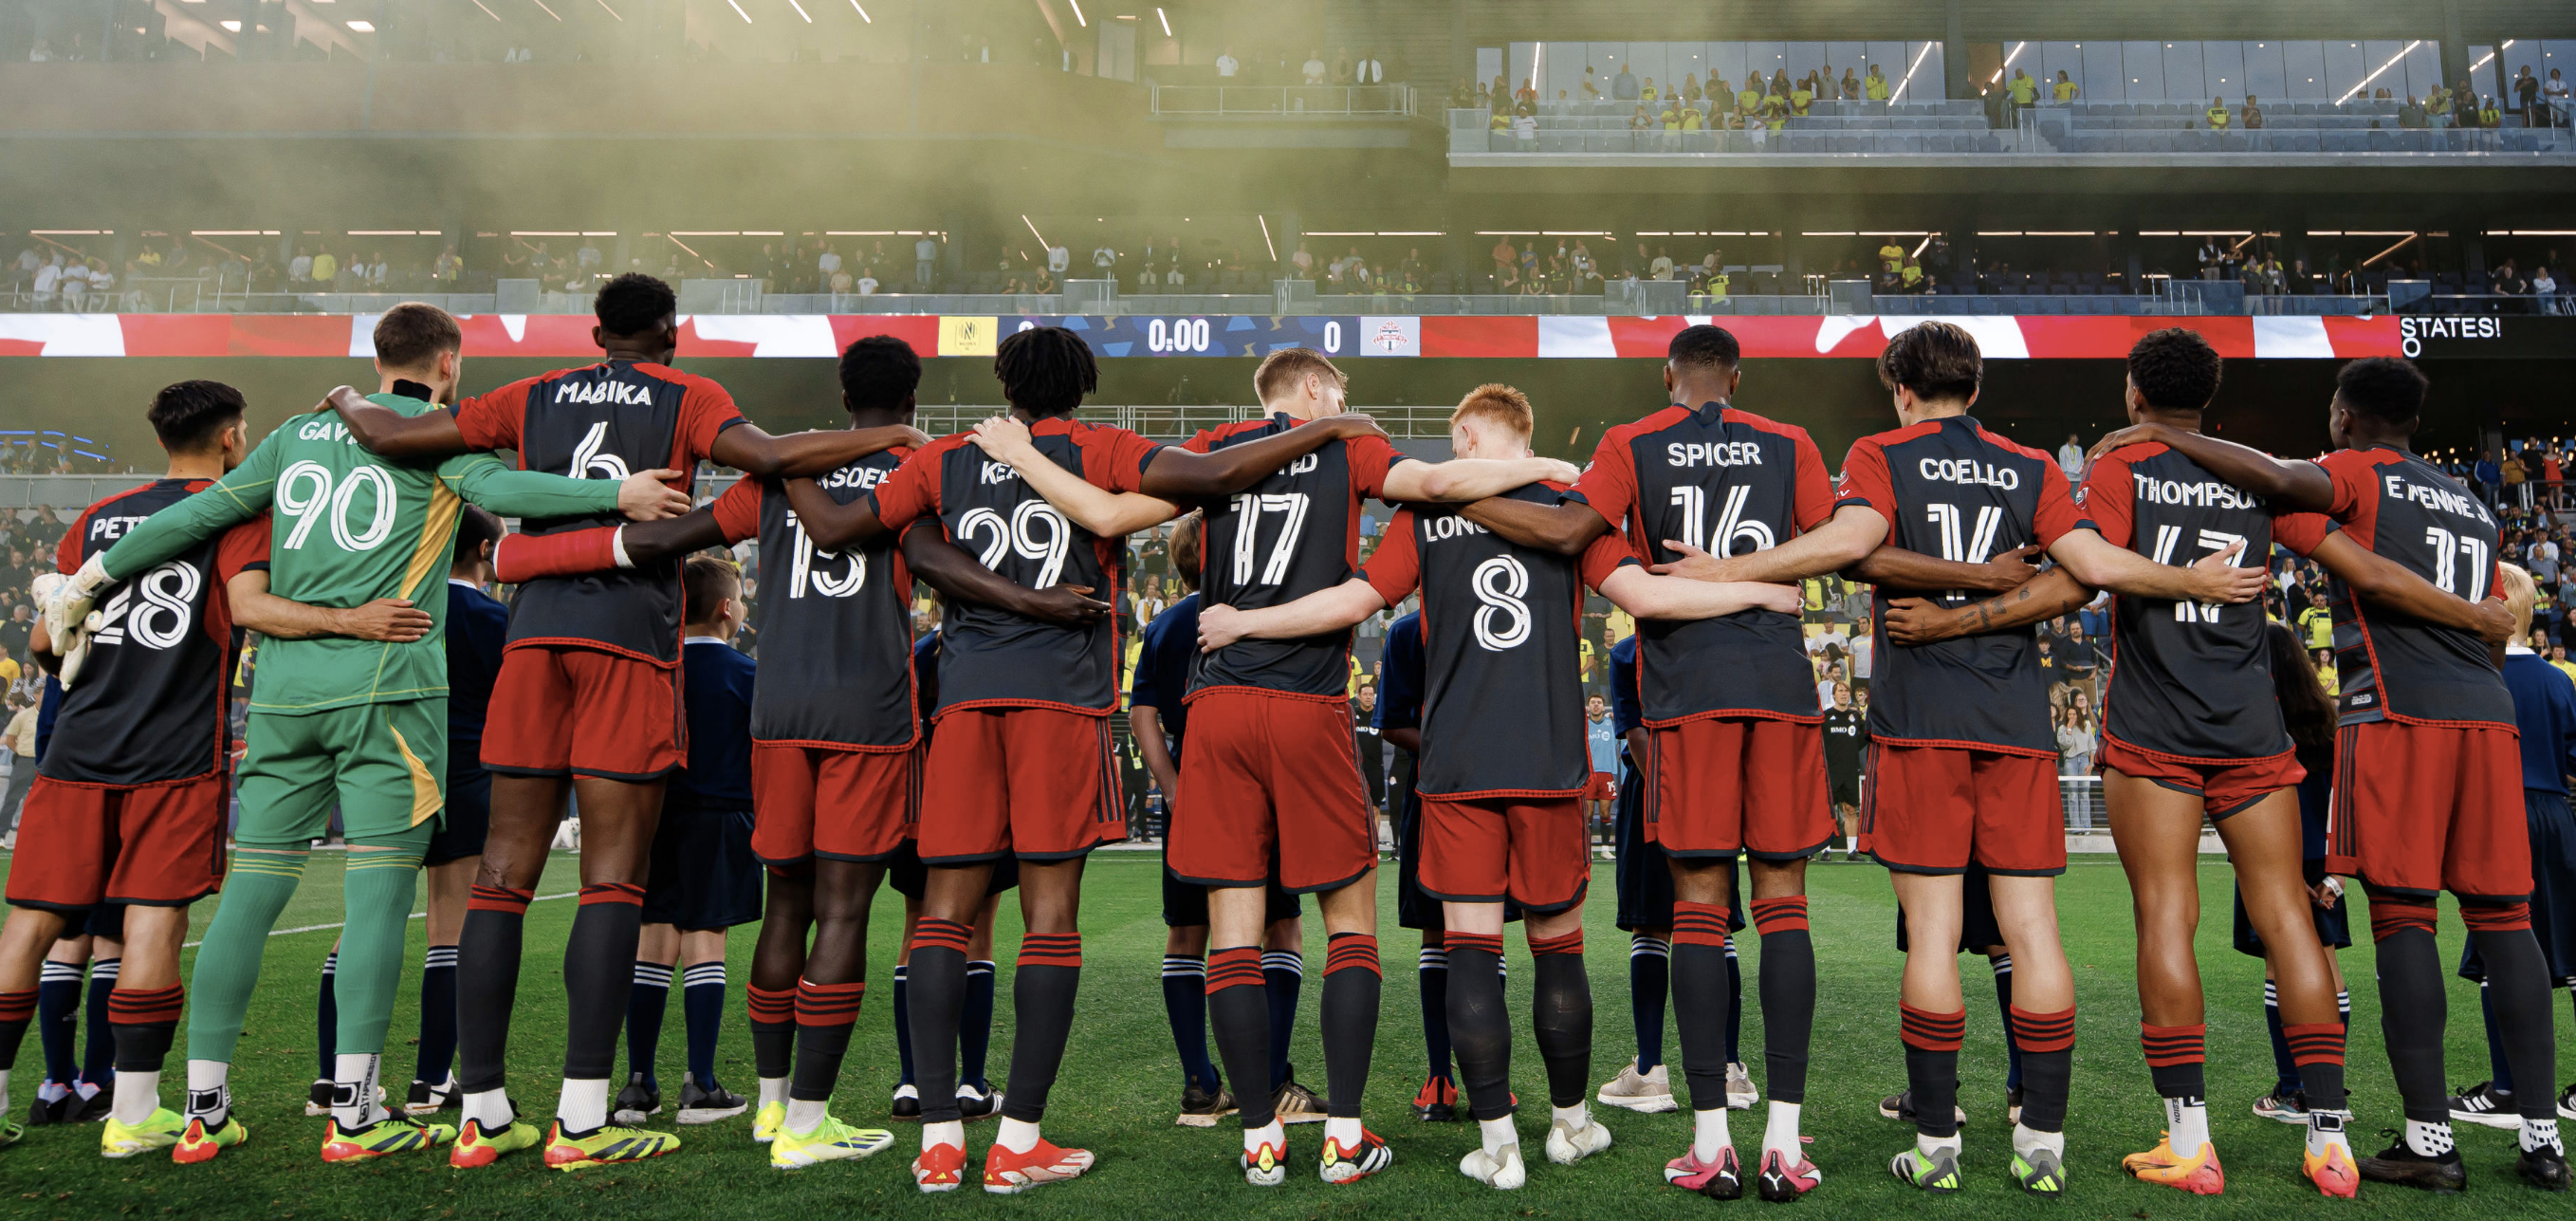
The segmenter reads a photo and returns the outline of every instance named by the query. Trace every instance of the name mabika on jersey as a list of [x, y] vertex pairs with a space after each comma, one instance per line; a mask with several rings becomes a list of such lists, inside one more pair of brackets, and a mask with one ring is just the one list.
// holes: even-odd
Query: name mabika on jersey
[[584, 382], [567, 380], [557, 383], [552, 402], [559, 404], [568, 403], [630, 405], [653, 405], [655, 401], [654, 388], [624, 381], [602, 380]]

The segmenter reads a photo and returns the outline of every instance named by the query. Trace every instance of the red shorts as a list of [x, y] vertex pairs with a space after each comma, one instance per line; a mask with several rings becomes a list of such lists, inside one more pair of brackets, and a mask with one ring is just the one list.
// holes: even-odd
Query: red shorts
[[183, 907], [218, 890], [225, 866], [224, 842], [229, 791], [228, 776], [219, 773], [183, 782], [130, 787], [65, 783], [38, 775], [25, 795], [5, 898], [12, 904], [58, 910], [85, 908], [102, 902]]
[[2447, 889], [2463, 900], [2524, 902], [2532, 890], [2529, 822], [2525, 816], [2518, 733], [2509, 728], [2436, 726], [2383, 721], [2342, 727], [2338, 735], [2336, 768], [2328, 827], [2327, 870], [2403, 896], [2427, 898]]
[[1048, 709], [1011, 707], [954, 709], [938, 718], [923, 767], [921, 815], [917, 824], [917, 851], [926, 864], [969, 864], [1009, 857], [1041, 861], [1070, 859], [1126, 837], [1123, 791], [1116, 777], [1109, 718]]
[[1649, 729], [1647, 772], [1651, 777], [1644, 813], [1645, 838], [1674, 857], [1732, 859], [1741, 851], [1764, 861], [1806, 858], [1831, 841], [1835, 830], [1828, 803], [1821, 725], [1761, 717], [1707, 717]]
[[1167, 851], [1168, 866], [1183, 882], [1220, 887], [1258, 886], [1273, 881], [1290, 894], [1333, 890], [1364, 877], [1377, 863], [1373, 806], [1359, 776], [1349, 704], [1225, 688], [1192, 700], [1189, 730], [1180, 768], [1178, 801]]
[[2306, 774], [2292, 750], [2269, 758], [2246, 760], [2196, 760], [2138, 749], [2105, 735], [2096, 762], [2101, 768], [2202, 798], [2206, 812], [2215, 821], [2246, 810], [2273, 793], [2296, 786]]
[[867, 752], [754, 741], [752, 745], [751, 770], [755, 824], [751, 843], [754, 855], [769, 866], [794, 865], [815, 856], [836, 860], [874, 862], [890, 859], [914, 833], [921, 793], [916, 751]]
[[1577, 796], [1460, 798], [1423, 796], [1417, 881], [1421, 893], [1446, 902], [1499, 903], [1507, 897], [1529, 912], [1549, 915], [1576, 906], [1585, 898], [1590, 870], [1582, 811]]
[[1894, 871], [1929, 874], [1961, 874], [1972, 860], [1992, 874], [2047, 877], [2064, 872], [2067, 858], [2056, 758], [1949, 747], [1878, 745], [1873, 746], [1859, 846]]
[[484, 768], [502, 774], [536, 776], [578, 775], [637, 782], [655, 780], [686, 763], [686, 732], [679, 694], [680, 672], [631, 657], [587, 648], [532, 645], [507, 649], [495, 680], [480, 750]]
[[1611, 772], [1592, 772], [1588, 782], [1581, 796], [1581, 800], [1587, 802], [1604, 802], [1616, 800], [1616, 788], [1615, 777]]

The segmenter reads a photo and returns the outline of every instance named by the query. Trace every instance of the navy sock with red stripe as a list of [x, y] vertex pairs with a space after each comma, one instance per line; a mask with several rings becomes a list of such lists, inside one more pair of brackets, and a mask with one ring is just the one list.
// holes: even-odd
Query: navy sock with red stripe
[[1696, 1112], [1726, 1108], [1725, 1087], [1729, 1050], [1724, 1044], [1729, 945], [1727, 907], [1721, 904], [1677, 900], [1674, 906], [1671, 978], [1674, 1010], [1689, 1103]]
[[2449, 1113], [2443, 1075], [2442, 1038], [2448, 1015], [2440, 957], [2435, 938], [2436, 910], [2428, 903], [2385, 894], [2371, 894], [2371, 910], [2382, 1013], [2383, 1037], [2406, 1118], [2425, 1124], [2448, 1123]]
[[1206, 1002], [1215, 1043], [1225, 1074], [1236, 1082], [1240, 1121], [1248, 1131], [1266, 1127], [1275, 1118], [1271, 1092], [1248, 1084], [1265, 1080], [1270, 1039], [1268, 1003], [1259, 946], [1241, 946], [1213, 949], [1209, 956], [1205, 979]]
[[826, 1101], [833, 1093], [865, 993], [865, 981], [825, 985], [801, 979], [795, 994], [796, 1060], [789, 1098], [801, 1101]]
[[1369, 933], [1347, 932], [1330, 934], [1325, 974], [1322, 1011], [1329, 1117], [1355, 1119], [1361, 1115], [1361, 1097], [1368, 1077], [1380, 1010], [1382, 977], [1377, 938]]
[[175, 983], [157, 989], [141, 990], [118, 988], [110, 993], [108, 1005], [116, 1053], [115, 1068], [118, 1072], [159, 1073], [163, 1069], [184, 1003], [185, 986]]
[[1513, 1112], [1508, 1084], [1511, 1037], [1504, 1002], [1499, 963], [1502, 940], [1500, 935], [1450, 931], [1445, 935], [1450, 966], [1445, 1003], [1458, 1069], [1458, 1084], [1477, 1121], [1501, 1118]]
[[924, 1123], [956, 1122], [961, 1118], [956, 1097], [956, 1056], [960, 1013], [965, 994], [966, 950], [972, 932], [968, 925], [955, 921], [925, 917], [916, 922], [908, 968], [909, 1025], [913, 1045], [915, 1074]]
[[1004, 1118], [1036, 1123], [1042, 1118], [1052, 1087], [1059, 1072], [1075, 1008], [1081, 970], [1081, 939], [1078, 931], [1055, 933], [1028, 933], [1023, 935], [1014, 981], [1015, 1027], [1010, 1074], [1003, 1109]]
[[2158, 1095], [2163, 1098], [2202, 1099], [2206, 1097], [2205, 1066], [2206, 1024], [2170, 1027], [2141, 1023], [2141, 1048]]
[[2037, 1132], [2062, 1132], [2071, 1088], [2072, 1048], [2075, 1032], [2075, 1010], [2072, 1005], [2062, 1010], [2039, 1014], [2016, 1006], [2011, 1012], [2015, 1036], [2023, 1051], [2025, 1069], [2022, 1126]]
[[1806, 895], [1752, 899], [1751, 918], [1760, 938], [1759, 990], [1765, 1025], [1767, 1080], [1771, 1096], [1779, 1102], [1803, 1104], [1816, 1000], [1817, 972]]
[[746, 987], [746, 1009], [754, 1055], [756, 1077], [771, 1081], [791, 1076], [795, 1059], [798, 989], [766, 989], [754, 984]]
[[2282, 1035], [2307, 1094], [2310, 1110], [2341, 1111], [2348, 1107], [2345, 1074], [2346, 1028], [2343, 1022], [2332, 1022], [2283, 1025]]
[[25, 1034], [35, 1018], [39, 991], [33, 988], [0, 992], [0, 1065], [14, 1064], [21, 1048]]
[[457, 950], [458, 1081], [466, 1093], [483, 1093], [504, 1088], [507, 1039], [521, 964], [524, 917], [534, 891], [477, 885], [472, 888]]
[[582, 886], [572, 929], [567, 939], [563, 970], [567, 999], [567, 1027], [563, 1077], [568, 1080], [608, 1080], [614, 1067], [617, 1040], [631, 993], [641, 922], [642, 886], [620, 883], [602, 883]]
[[1908, 1085], [1912, 1097], [1919, 1134], [1941, 1140], [1957, 1136], [1957, 1060], [1965, 1029], [1965, 1008], [1938, 1014], [1900, 1003], [1900, 1034], [1906, 1061]]
[[1562, 1108], [1583, 1104], [1590, 1072], [1593, 1008], [1585, 966], [1583, 933], [1579, 929], [1557, 937], [1532, 940], [1530, 946], [1534, 958], [1533, 1019], [1534, 1039], [1545, 1066], [1552, 1105]]

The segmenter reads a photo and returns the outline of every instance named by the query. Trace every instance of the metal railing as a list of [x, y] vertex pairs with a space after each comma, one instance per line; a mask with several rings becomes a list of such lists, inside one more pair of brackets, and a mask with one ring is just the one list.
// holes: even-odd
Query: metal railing
[[1406, 83], [1368, 85], [1208, 86], [1153, 84], [1149, 96], [1150, 112], [1158, 116], [1245, 118], [1274, 117], [1409, 117], [1416, 114], [1416, 90]]
[[146, 485], [158, 476], [145, 474], [9, 474], [0, 476], [0, 511], [39, 509], [77, 510], [113, 495]]

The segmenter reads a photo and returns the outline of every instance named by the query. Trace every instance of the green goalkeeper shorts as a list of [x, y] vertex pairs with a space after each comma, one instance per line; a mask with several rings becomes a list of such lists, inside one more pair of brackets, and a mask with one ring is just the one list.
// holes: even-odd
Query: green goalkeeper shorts
[[345, 836], [352, 842], [403, 836], [442, 817], [448, 744], [445, 697], [342, 707], [299, 715], [253, 712], [249, 718], [237, 788], [241, 810], [234, 837], [244, 843], [272, 844], [301, 842], [325, 836], [336, 804]]

